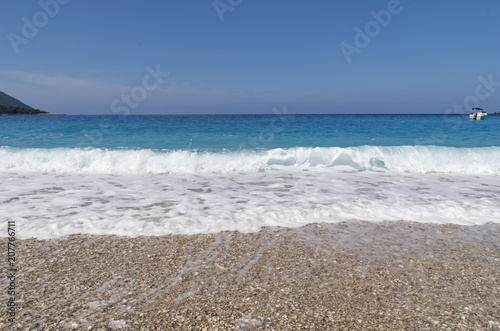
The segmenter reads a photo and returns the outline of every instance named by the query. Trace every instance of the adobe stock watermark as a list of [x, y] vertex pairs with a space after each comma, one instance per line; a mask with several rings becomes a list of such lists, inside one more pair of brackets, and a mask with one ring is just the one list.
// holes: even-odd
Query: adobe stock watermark
[[20, 50], [19, 46], [23, 44], [28, 44], [30, 40], [36, 37], [40, 29], [44, 27], [49, 23], [50, 19], [55, 17], [59, 13], [61, 5], [66, 5], [72, 0], [39, 0], [38, 5], [40, 6], [41, 10], [34, 13], [30, 20], [25, 16], [21, 17], [22, 25], [20, 33], [8, 32], [7, 36], [14, 52], [18, 54]]
[[[478, 76], [477, 79], [479, 83], [474, 89], [474, 93], [469, 95], [464, 98], [462, 103], [455, 103], [452, 107], [447, 109], [443, 115], [445, 122], [453, 125], [451, 129], [458, 130], [465, 119], [469, 120], [468, 116], [470, 109], [479, 107], [481, 101], [484, 101], [490, 98], [496, 91], [499, 86], [500, 88], [500, 82], [493, 80], [493, 75], [491, 72], [486, 78], [482, 75]], [[430, 138], [430, 143], [443, 143], [448, 137], [448, 135], [444, 133], [444, 130], [438, 130], [433, 132]], [[458, 115], [464, 115], [462, 116], [456, 116]], [[418, 142], [422, 144], [422, 141]]]
[[146, 99], [149, 92], [157, 88], [161, 84], [165, 82], [170, 73], [166, 72], [162, 72], [158, 63], [154, 71], [150, 66], [145, 67], [148, 74], [143, 77], [142, 81], [142, 85], [137, 85], [131, 89], [130, 93], [122, 94], [121, 97], [114, 100], [111, 105], [111, 111], [114, 113], [118, 113], [126, 116], [130, 114], [130, 110], [136, 108], [138, 104]]
[[353, 44], [343, 42], [339, 44], [341, 50], [348, 64], [352, 63], [352, 56], [355, 54], [359, 55], [362, 49], [366, 48], [371, 43], [372, 39], [376, 37], [381, 33], [382, 29], [387, 27], [392, 21], [393, 16], [401, 13], [404, 9], [399, 0], [390, 0], [387, 4], [387, 9], [383, 9], [377, 12], [373, 10], [370, 13], [373, 19], [366, 23], [363, 30], [358, 26], [354, 26], [355, 37], [354, 35]]
[[477, 77], [479, 83], [474, 90], [474, 94], [469, 96], [465, 97], [462, 104], [457, 104], [456, 102], [453, 106], [453, 109], [448, 109], [445, 113], [445, 115], [453, 113], [458, 114], [463, 114], [467, 113], [472, 108], [476, 108], [480, 106], [480, 101], [484, 101], [491, 97], [494, 92], [496, 87], [500, 87], [500, 82], [495, 82], [493, 79], [493, 75], [491, 72], [486, 78], [481, 75]]
[[251, 136], [247, 137], [246, 141], [240, 145], [240, 148], [251, 147], [258, 147], [264, 144], [269, 143], [274, 139], [275, 134], [278, 134], [284, 131], [288, 125], [290, 120], [294, 120], [295, 116], [288, 113], [286, 104], [281, 111], [275, 107], [272, 111], [276, 116], [270, 119], [269, 123], [266, 127], [262, 129], [258, 136]]
[[212, 4], [221, 22], [225, 21], [224, 20], [224, 16], [226, 12], [232, 12], [234, 11], [236, 7], [240, 6], [243, 2], [243, 0], [214, 0]]
[[[161, 71], [159, 63], [154, 69], [149, 66], [146, 67], [147, 74], [143, 78], [141, 84], [131, 88], [130, 93], [125, 93], [111, 103], [110, 108], [113, 113], [122, 115], [118, 119], [122, 119], [130, 115], [131, 109], [135, 109], [140, 103], [146, 99], [149, 92], [159, 87], [163, 83], [165, 82], [170, 73]], [[116, 124], [112, 124], [110, 119], [101, 119], [96, 129], [90, 131], [88, 130], [83, 130], [82, 133], [86, 138], [82, 141], [81, 141], [77, 148], [89, 147], [89, 145], [94, 147], [100, 145], [103, 141], [105, 134], [109, 134], [116, 126]]]

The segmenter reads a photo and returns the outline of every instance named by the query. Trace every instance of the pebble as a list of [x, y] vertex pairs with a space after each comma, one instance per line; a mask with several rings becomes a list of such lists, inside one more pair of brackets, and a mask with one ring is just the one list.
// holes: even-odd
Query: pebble
[[[329, 330], [334, 329], [500, 329], [498, 296], [500, 273], [499, 263], [493, 262], [500, 257], [500, 224], [490, 224], [473, 227], [395, 222], [372, 223], [353, 221], [335, 224], [310, 225], [302, 228], [266, 228], [257, 233], [222, 232], [218, 234], [184, 235], [133, 238], [116, 236], [75, 235], [53, 240], [19, 240], [18, 280], [22, 280], [16, 299], [23, 306], [18, 311], [15, 325], [9, 325], [4, 314], [0, 317], [0, 329], [43, 330], [59, 330], [68, 328], [98, 330], [234, 330], [257, 329], [280, 330], [313, 329]], [[2, 252], [2, 259], [6, 261], [6, 252]], [[1, 292], [5, 303], [6, 291]]]

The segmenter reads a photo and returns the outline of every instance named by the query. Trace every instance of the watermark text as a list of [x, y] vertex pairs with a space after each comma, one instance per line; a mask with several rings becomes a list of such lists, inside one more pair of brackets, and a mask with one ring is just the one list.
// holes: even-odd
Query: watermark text
[[17, 308], [16, 303], [16, 292], [17, 288], [16, 275], [17, 271], [16, 248], [16, 226], [15, 221], [8, 221], [7, 228], [7, 251], [8, 259], [7, 257], [8, 266], [7, 270], [8, 286], [7, 292], [8, 296], [7, 307], [7, 313], [8, 317], [7, 320], [11, 323], [15, 323], [16, 311]]
[[44, 27], [49, 23], [50, 19], [55, 17], [59, 13], [61, 5], [66, 5], [72, 0], [39, 0], [38, 4], [41, 10], [34, 13], [30, 19], [25, 16], [21, 17], [22, 25], [20, 33], [8, 32], [7, 37], [14, 51], [17, 55], [20, 50], [20, 45], [24, 44], [28, 44], [30, 40], [36, 37], [40, 29]]

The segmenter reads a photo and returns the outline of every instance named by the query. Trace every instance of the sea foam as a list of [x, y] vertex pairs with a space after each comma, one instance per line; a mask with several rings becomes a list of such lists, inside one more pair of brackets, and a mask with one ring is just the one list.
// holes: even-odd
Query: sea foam
[[264, 150], [216, 151], [128, 149], [73, 149], [67, 148], [33, 149], [0, 148], [0, 221], [16, 221], [19, 238], [51, 238], [80, 233], [130, 236], [208, 233], [223, 231], [255, 232], [265, 226], [297, 227], [316, 222], [339, 222], [352, 220], [428, 222], [446, 224], [475, 225], [490, 222], [500, 223], [500, 206], [497, 199], [500, 194], [500, 147], [464, 148], [429, 146], [361, 146], [355, 147], [308, 148], [304, 147]]
[[446, 224], [475, 225], [490, 222], [500, 223], [500, 205], [497, 200], [500, 195], [500, 176], [490, 175], [424, 174], [394, 174], [371, 172], [340, 173], [336, 172], [280, 172], [169, 174], [115, 175], [111, 174], [13, 173], [0, 172], [0, 206], [2, 222], [15, 221], [18, 238], [51, 238], [80, 233], [107, 235], [113, 234], [130, 236], [209, 233], [228, 231], [255, 232], [265, 226], [297, 227], [313, 223], [330, 223], [357, 220], [376, 222], [383, 221], [408, 221]]
[[92, 148], [85, 149], [65, 148], [41, 149], [37, 148], [21, 149], [6, 147], [0, 147], [0, 171], [15, 172], [21, 171], [36, 172], [85, 173], [120, 174], [209, 173], [281, 171], [315, 171], [354, 172], [367, 171], [376, 172], [481, 174], [500, 175], [500, 147], [461, 148], [434, 146], [362, 146], [342, 148], [338, 147], [320, 148], [299, 147], [287, 149], [227, 151], [223, 150], [217, 152], [185, 150], [117, 149], [113, 150]]

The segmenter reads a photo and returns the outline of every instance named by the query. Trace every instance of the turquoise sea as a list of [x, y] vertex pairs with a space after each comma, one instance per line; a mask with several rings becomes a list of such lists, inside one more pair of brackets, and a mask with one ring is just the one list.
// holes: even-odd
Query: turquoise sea
[[123, 117], [117, 116], [10, 116], [0, 117], [0, 146], [20, 148], [69, 148], [82, 147], [116, 149], [134, 149], [214, 151], [252, 149], [257, 150], [277, 148], [313, 147], [351, 147], [367, 145], [374, 146], [401, 146], [430, 145], [454, 147], [479, 147], [500, 146], [500, 115], [489, 115], [487, 119], [479, 121], [471, 120], [464, 115], [291, 115], [278, 112], [272, 115], [202, 115], [182, 116], [140, 115]]
[[419, 222], [452, 223], [469, 225], [500, 221], [500, 205], [496, 200], [500, 193], [500, 115], [491, 114], [483, 121], [470, 120], [466, 115], [295, 115], [277, 111], [271, 115], [113, 116], [0, 116], [0, 202], [1, 218], [22, 220], [21, 236], [47, 238], [76, 233], [119, 234], [132, 236], [177, 233], [201, 233], [227, 230], [256, 231], [263, 226], [299, 226], [315, 222], [334, 222], [354, 220], [379, 221], [404, 220]]

